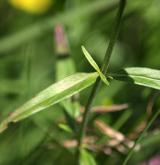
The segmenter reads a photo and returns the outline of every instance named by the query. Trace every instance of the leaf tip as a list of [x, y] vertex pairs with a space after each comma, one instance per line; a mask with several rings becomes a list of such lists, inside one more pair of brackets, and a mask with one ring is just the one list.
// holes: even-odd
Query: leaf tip
[[81, 46], [82, 51], [85, 55], [86, 50], [84, 46], [82, 44]]
[[81, 47], [82, 50], [85, 49], [85, 48], [82, 44]]

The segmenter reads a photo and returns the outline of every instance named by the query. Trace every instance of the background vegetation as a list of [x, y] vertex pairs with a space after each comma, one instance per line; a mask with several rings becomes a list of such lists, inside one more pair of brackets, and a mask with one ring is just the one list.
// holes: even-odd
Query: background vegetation
[[[88, 72], [93, 71], [82, 54], [81, 45], [84, 45], [90, 52], [97, 63], [101, 65], [107, 47], [115, 16], [117, 10], [118, 0], [106, 1], [108, 0], [55, 0], [39, 7], [35, 4], [31, 4], [32, 8], [25, 6], [25, 7], [14, 5], [19, 2], [0, 0], [0, 110], [0, 122], [18, 107], [40, 91], [62, 78], [69, 62], [64, 63], [59, 71], [57, 65], [58, 61], [54, 30], [57, 24], [62, 24], [65, 28], [65, 32], [68, 39], [69, 51], [70, 57], [75, 67], [71, 72]], [[115, 81], [113, 81], [108, 88], [103, 84], [97, 95], [93, 106], [98, 112], [93, 114], [87, 130], [86, 143], [88, 150], [84, 151], [82, 161], [84, 165], [93, 164], [108, 165], [114, 165], [121, 164], [126, 156], [129, 150], [146, 125], [151, 116], [160, 108], [160, 104], [159, 91], [153, 89]], [[68, 164], [74, 164], [75, 137], [69, 127], [64, 123], [69, 123], [70, 119], [66, 107], [67, 103], [62, 104], [57, 104], [18, 123], [10, 125], [8, 129], [4, 133], [0, 134], [0, 165], [29, 165], [33, 164], [46, 165], [57, 164], [61, 165]], [[149, 1], [143, 0], [128, 0], [125, 11], [122, 23], [121, 31], [115, 46], [109, 69], [111, 71], [115, 71], [122, 67], [139, 66], [148, 67], [156, 69], [160, 69], [160, 51], [159, 47], [160, 39], [160, 19], [159, 14], [160, 4], [159, 0], [153, 0]], [[157, 118], [152, 126], [146, 134], [142, 142], [136, 146], [134, 154], [128, 164], [135, 165], [148, 160], [154, 156], [159, 154], [160, 140], [159, 119]], [[73, 109], [80, 106], [82, 111], [91, 89], [90, 87], [80, 93], [79, 99]], [[100, 112], [104, 107], [105, 113]], [[117, 140], [122, 137], [122, 142]]]

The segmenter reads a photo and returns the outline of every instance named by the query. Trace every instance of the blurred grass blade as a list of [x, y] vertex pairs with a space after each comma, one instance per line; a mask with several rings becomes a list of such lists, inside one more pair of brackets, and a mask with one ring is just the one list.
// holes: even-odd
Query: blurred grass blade
[[94, 122], [96, 127], [105, 135], [111, 138], [118, 140], [120, 142], [125, 140], [125, 136], [121, 133], [115, 130], [109, 126], [104, 122], [100, 120], [95, 120], [95, 122]]
[[40, 111], [69, 97], [89, 86], [94, 83], [99, 74], [96, 73], [79, 73], [72, 75], [52, 85], [46, 89], [41, 92], [36, 96], [29, 101], [27, 102], [10, 115], [6, 120], [4, 120], [0, 126], [0, 132], [1, 132], [8, 127], [6, 126], [11, 122], [16, 122], [23, 119], [28, 117]]
[[156, 89], [160, 89], [160, 71], [158, 70], [148, 68], [138, 67], [133, 67], [129, 68], [126, 68], [122, 70], [121, 70], [118, 72], [110, 75], [114, 78], [114, 79], [122, 81], [131, 82], [131, 83], [144, 86]]
[[25, 28], [25, 29], [22, 30], [17, 32], [17, 33], [12, 34], [1, 39], [0, 40], [0, 53], [5, 53], [3, 52], [9, 51], [27, 42], [37, 38], [40, 36], [44, 35], [47, 31], [52, 29], [54, 25], [60, 22], [66, 25], [69, 25], [75, 22], [73, 20], [81, 17], [88, 16], [99, 11], [104, 10], [102, 9], [110, 10], [110, 8], [118, 3], [118, 0], [107, 1], [105, 0], [99, 0], [101, 1], [96, 1], [91, 3], [87, 3], [80, 7], [77, 7], [73, 9], [66, 12], [61, 13], [45, 19]]
[[73, 133], [72, 129], [66, 124], [59, 124], [59, 128], [60, 128], [65, 131], [69, 133]]
[[89, 53], [85, 48], [86, 47], [82, 46], [82, 50], [86, 58], [91, 65], [99, 74], [99, 76], [100, 76], [102, 81], [107, 85], [109, 85], [109, 83], [104, 75], [101, 71], [99, 67], [92, 57]]
[[133, 112], [134, 111], [129, 110], [125, 110], [127, 111], [124, 111], [118, 119], [113, 125], [112, 127], [116, 130], [118, 130], [125, 125], [125, 124], [129, 119], [131, 116]]
[[85, 149], [81, 149], [81, 154], [80, 165], [96, 165], [96, 163], [93, 156], [86, 150]]
[[[56, 72], [56, 81], [58, 81], [64, 79], [64, 78], [73, 74], [75, 74], [76, 71], [73, 59], [71, 58], [69, 48], [69, 44], [67, 38], [67, 34], [66, 36], [65, 30], [63, 26], [64, 25], [58, 24], [54, 29], [54, 36], [56, 52], [56, 66], [55, 64]], [[66, 116], [67, 114], [67, 119], [74, 120], [70, 118], [75, 118], [77, 117], [76, 114], [79, 114], [79, 109], [78, 109], [72, 106], [74, 105], [72, 104], [74, 99], [73, 98], [69, 98], [61, 102], [60, 103], [67, 112]], [[68, 116], [68, 113], [70, 116], [70, 117]], [[73, 126], [75, 125], [74, 123]], [[71, 96], [73, 97], [75, 96]], [[73, 123], [72, 121], [71, 123]]]
[[0, 95], [8, 93], [12, 93], [23, 94], [25, 91], [25, 83], [21, 80], [13, 80], [7, 79], [5, 80], [1, 80], [0, 83]]

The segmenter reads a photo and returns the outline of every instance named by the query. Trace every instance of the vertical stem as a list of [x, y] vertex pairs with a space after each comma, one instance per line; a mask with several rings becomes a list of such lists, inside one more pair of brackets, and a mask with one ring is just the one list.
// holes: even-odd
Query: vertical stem
[[122, 17], [126, 3], [126, 0], [120, 0], [119, 4], [119, 8], [117, 13], [117, 17], [116, 19], [114, 28], [112, 32], [108, 47], [105, 54], [102, 66], [102, 73], [106, 74], [108, 70], [109, 64], [111, 57], [114, 46], [116, 41], [119, 34], [120, 28]]
[[[82, 147], [83, 142], [83, 138], [85, 134], [86, 129], [88, 121], [90, 110], [92, 103], [101, 84], [101, 80], [100, 77], [98, 77], [94, 85], [90, 94], [87, 102], [85, 107], [85, 111], [83, 117], [82, 124], [80, 128], [80, 132], [78, 138], [78, 146], [76, 156], [76, 164], [79, 165], [80, 163], [80, 151]], [[112, 52], [120, 30], [120, 26], [122, 18], [122, 15], [125, 7], [126, 1], [127, 0], [120, 0], [119, 5], [119, 7], [116, 20], [115, 22], [115, 26], [112, 32], [109, 44], [106, 52], [105, 55], [102, 66], [102, 73], [106, 74], [107, 73], [110, 60]]]

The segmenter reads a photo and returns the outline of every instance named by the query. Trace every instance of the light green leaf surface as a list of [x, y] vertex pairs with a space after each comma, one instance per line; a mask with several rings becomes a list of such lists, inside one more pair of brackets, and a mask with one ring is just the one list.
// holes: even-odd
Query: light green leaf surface
[[96, 162], [94, 158], [87, 150], [83, 149], [81, 149], [81, 154], [80, 165], [96, 165]]
[[[76, 72], [74, 62], [72, 58], [68, 55], [68, 57], [63, 59], [58, 59], [56, 63], [56, 79], [57, 81], [61, 80], [70, 75], [74, 74]], [[74, 103], [72, 99], [70, 98], [65, 100], [60, 102], [60, 103], [67, 112], [72, 118], [75, 118], [80, 115], [80, 105], [79, 106], [79, 108], [78, 108], [73, 105]], [[79, 104], [78, 102], [76, 103]]]
[[101, 78], [102, 81], [107, 85], [109, 85], [109, 83], [106, 78], [105, 76], [101, 71], [99, 67], [92, 57], [89, 53], [85, 48], [86, 47], [82, 46], [82, 50], [86, 58], [91, 65], [98, 73]]
[[123, 81], [130, 82], [134, 84], [140, 85], [156, 89], [160, 89], [160, 71], [155, 69], [146, 68], [140, 67], [133, 67], [129, 68], [126, 68], [122, 70], [121, 70], [118, 72], [110, 75], [114, 78], [114, 79]]
[[1, 123], [0, 128], [0, 132], [1, 132], [8, 127], [6, 126], [11, 122], [16, 122], [23, 119], [28, 117], [46, 108], [63, 100], [79, 92], [85, 88], [89, 86], [94, 83], [99, 74], [95, 73], [78, 73], [73, 75], [72, 75], [50, 86], [46, 89], [41, 92], [36, 96], [29, 101], [27, 102], [10, 115], [8, 118]]
[[73, 133], [72, 129], [67, 125], [65, 124], [59, 124], [59, 128], [60, 128], [65, 131], [69, 133]]
[[70, 57], [66, 57], [68, 58], [65, 58], [62, 60], [63, 59], [57, 60], [56, 65], [56, 80], [59, 80], [57, 81], [61, 80], [66, 77], [75, 73], [76, 72], [74, 62], [72, 58]]

